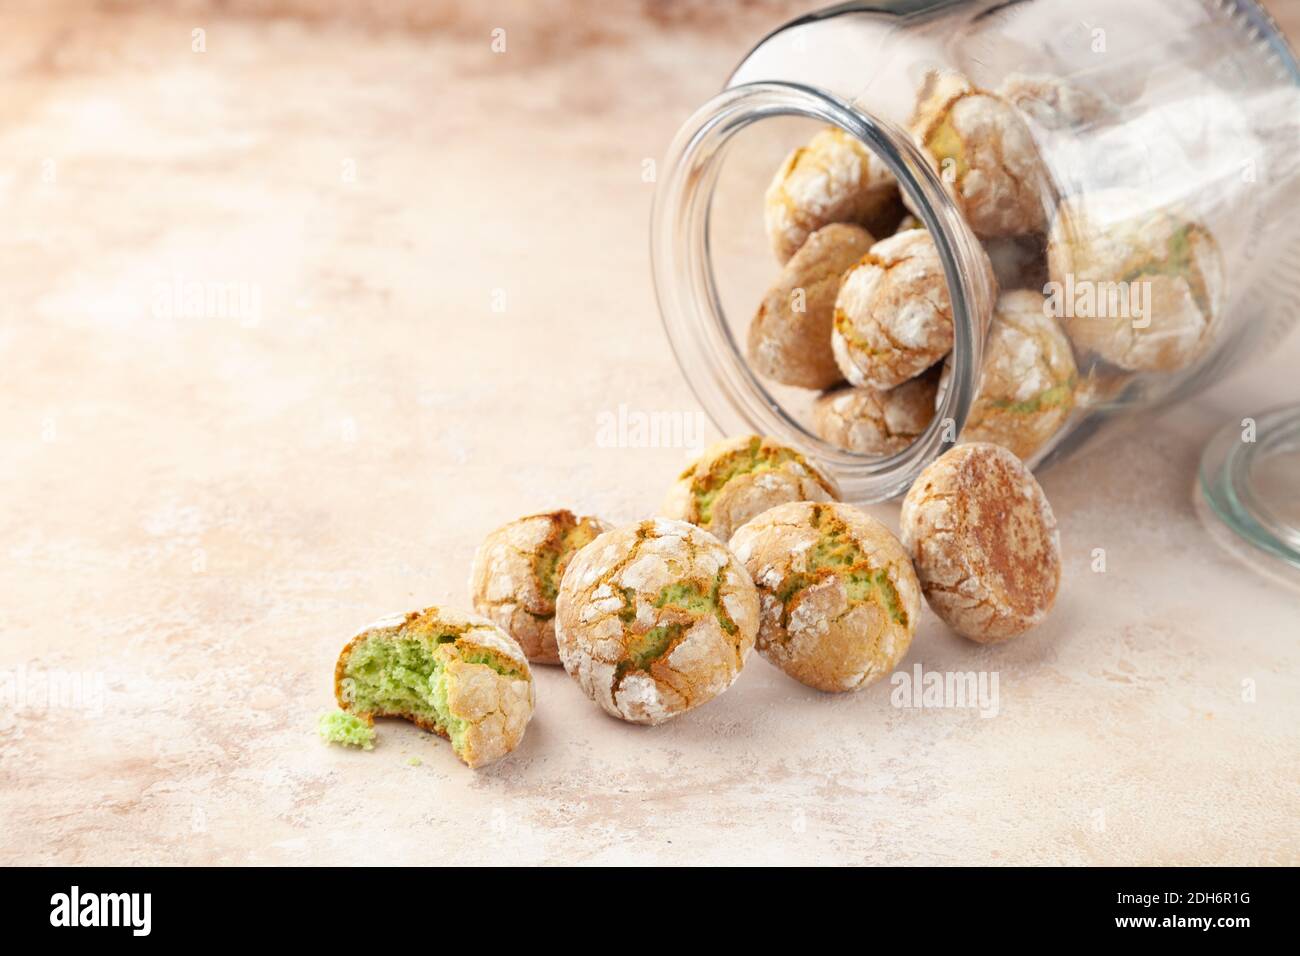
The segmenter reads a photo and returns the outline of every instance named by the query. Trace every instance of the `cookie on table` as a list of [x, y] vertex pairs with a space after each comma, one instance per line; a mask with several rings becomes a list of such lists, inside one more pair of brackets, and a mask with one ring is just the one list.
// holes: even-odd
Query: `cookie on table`
[[502, 628], [516, 640], [532, 663], [559, 664], [554, 631], [555, 599], [565, 568], [575, 552], [612, 526], [598, 518], [588, 516], [578, 517], [566, 509], [518, 518], [498, 528], [487, 536], [475, 553], [470, 576], [471, 599], [476, 611]]
[[369, 722], [375, 717], [399, 717], [449, 740], [456, 755], [472, 769], [497, 761], [519, 746], [534, 709], [534, 688], [529, 664], [517, 643], [503, 630], [485, 618], [431, 606], [421, 611], [387, 617], [362, 630], [342, 650], [335, 667], [335, 693], [340, 708]]
[[658, 518], [602, 534], [576, 554], [563, 578], [557, 602], [557, 636], [560, 655], [567, 671], [587, 694], [609, 714], [634, 723], [658, 724], [711, 700], [730, 687], [743, 668], [758, 629], [758, 595], [746, 570], [717, 539], [687, 522]]
[[722, 440], [710, 446], [680, 476], [667, 495], [660, 512], [665, 517], [689, 522], [709, 532], [723, 542], [729, 540], [734, 529], [768, 508], [790, 501], [830, 501], [840, 499], [839, 491], [834, 481], [798, 451], [770, 437], [743, 435]]
[[1042, 622], [1053, 606], [1061, 578], [1060, 536], [1049, 502], [1032, 474], [1012, 452], [991, 443], [971, 443], [952, 448], [922, 471], [904, 499], [901, 513], [902, 541], [912, 558], [925, 598], [934, 612], [957, 633], [982, 644], [1009, 640]]
[[920, 608], [920, 586], [906, 551], [886, 526], [848, 504], [795, 502], [770, 509], [738, 529], [732, 540], [733, 551], [752, 575], [761, 597], [761, 622], [756, 645], [760, 654], [801, 683], [828, 692], [852, 691], [867, 686], [893, 670], [909, 649]]

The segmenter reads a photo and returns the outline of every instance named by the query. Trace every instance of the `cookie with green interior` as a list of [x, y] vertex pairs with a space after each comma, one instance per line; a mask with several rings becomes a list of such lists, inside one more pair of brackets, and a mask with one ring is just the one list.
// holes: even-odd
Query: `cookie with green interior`
[[1175, 371], [1189, 366], [1208, 351], [1217, 336], [1226, 296], [1224, 262], [1218, 243], [1205, 225], [1177, 206], [1157, 204], [1146, 195], [1115, 189], [1071, 196], [1061, 203], [1048, 240], [1049, 305], [1074, 345], [1128, 371]]
[[735, 528], [769, 508], [790, 501], [831, 501], [839, 499], [839, 491], [832, 479], [796, 450], [769, 437], [744, 435], [722, 440], [712, 445], [681, 474], [666, 498], [660, 513], [666, 517], [690, 522], [708, 531], [725, 543]]
[[1048, 500], [1029, 469], [1011, 451], [991, 443], [970, 443], [952, 449], [924, 468], [905, 497], [901, 511], [902, 542], [910, 553], [927, 602], [935, 613], [957, 633], [981, 643], [995, 643], [1011, 639], [1040, 623], [1049, 613], [1059, 588], [1061, 573], [1060, 542], [1056, 522]]
[[897, 182], [881, 160], [858, 140], [837, 127], [828, 127], [815, 135], [807, 144], [792, 151], [778, 169], [765, 194], [765, 225], [770, 242], [779, 262], [786, 263], [804, 244], [812, 233], [832, 223], [852, 223], [862, 226], [875, 235], [888, 235], [904, 213]]
[[800, 682], [823, 691], [838, 692], [860, 690], [893, 670], [908, 650], [915, 630], [920, 604], [920, 587], [906, 552], [891, 532], [881, 523], [848, 504], [798, 502], [771, 509], [738, 529], [732, 540], [733, 550], [749, 571], [760, 593], [761, 617], [756, 646], [760, 654]]
[[1006, 447], [1023, 460], [1029, 460], [1066, 424], [1074, 408], [1078, 373], [1070, 343], [1054, 318], [1045, 311], [1045, 298], [1037, 292], [1018, 290], [1000, 295], [983, 349], [983, 374], [961, 435], [963, 441], [990, 442]]
[[748, 330], [747, 356], [752, 367], [762, 376], [782, 384], [811, 389], [827, 388], [843, 380], [831, 348], [831, 332], [835, 301], [842, 274], [864, 256], [875, 241], [870, 233], [856, 225], [836, 223], [815, 231], [782, 270], [780, 276], [761, 301]]
[[458, 757], [473, 769], [491, 763], [513, 750], [520, 743], [534, 708], [534, 690], [528, 662], [518, 645], [502, 628], [483, 618], [430, 606], [422, 611], [388, 617], [364, 629], [343, 648], [335, 668], [335, 691], [340, 708], [362, 718], [399, 717], [448, 739]]
[[946, 71], [931, 71], [921, 87], [910, 129], [974, 231], [981, 239], [1040, 233], [1045, 227], [1048, 208], [1043, 197], [1051, 195], [1051, 182], [1032, 134], [1018, 110], [998, 95], [977, 88], [961, 75]]
[[475, 554], [470, 577], [471, 601], [476, 611], [501, 627], [515, 639], [532, 663], [559, 664], [554, 627], [555, 599], [562, 576], [573, 554], [611, 526], [597, 517], [577, 517], [567, 509], [520, 518], [498, 528], [486, 537]]
[[895, 454], [909, 446], [929, 425], [934, 416], [938, 378], [937, 369], [888, 390], [848, 386], [824, 393], [813, 403], [813, 429], [825, 440], [846, 450], [877, 455]]
[[321, 715], [318, 722], [318, 733], [324, 742], [368, 750], [373, 749], [375, 734], [372, 717], [348, 713], [338, 709]]
[[556, 633], [560, 655], [566, 669], [584, 691], [608, 713], [635, 723], [658, 724], [704, 703], [726, 690], [739, 674], [753, 645], [758, 625], [758, 595], [745, 569], [715, 537], [686, 522], [659, 518], [602, 534], [573, 557], [563, 579], [557, 600]]

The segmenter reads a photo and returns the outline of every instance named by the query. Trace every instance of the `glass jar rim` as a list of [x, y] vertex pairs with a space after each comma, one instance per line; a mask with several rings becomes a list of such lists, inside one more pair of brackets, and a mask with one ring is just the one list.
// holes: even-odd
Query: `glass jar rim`
[[[971, 406], [978, 383], [985, 323], [994, 295], [978, 243], [934, 168], [904, 130], [821, 89], [798, 84], [768, 81], [735, 86], [721, 92], [695, 112], [678, 133], [670, 147], [652, 209], [651, 260], [660, 316], [680, 368], [703, 408], [723, 434], [757, 431], [802, 449], [835, 478], [846, 501], [880, 502], [904, 493], [926, 465], [956, 443]], [[716, 288], [710, 242], [711, 199], [726, 146], [737, 133], [756, 122], [779, 116], [803, 117], [838, 127], [872, 151], [889, 169], [934, 240], [947, 281], [955, 327], [948, 380], [928, 428], [906, 448], [892, 455], [873, 456], [842, 449], [820, 438], [793, 418], [750, 367], [728, 324]]]

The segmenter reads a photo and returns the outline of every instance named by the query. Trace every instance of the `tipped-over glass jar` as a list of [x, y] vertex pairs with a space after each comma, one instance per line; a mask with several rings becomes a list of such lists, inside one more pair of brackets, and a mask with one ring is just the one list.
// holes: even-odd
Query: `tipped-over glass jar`
[[1002, 0], [898, 0], [841, 4], [794, 21], [763, 39], [739, 65], [722, 92], [693, 115], [674, 141], [656, 199], [652, 235], [655, 280], [663, 319], [679, 363], [705, 409], [724, 432], [765, 432], [806, 449], [837, 477], [848, 500], [877, 501], [903, 493], [923, 466], [955, 441], [976, 438], [1007, 445], [1033, 467], [1075, 451], [1108, 420], [1169, 404], [1202, 388], [1288, 330], [1300, 288], [1300, 215], [1291, 207], [1300, 187], [1300, 67], [1269, 18], [1251, 0]]

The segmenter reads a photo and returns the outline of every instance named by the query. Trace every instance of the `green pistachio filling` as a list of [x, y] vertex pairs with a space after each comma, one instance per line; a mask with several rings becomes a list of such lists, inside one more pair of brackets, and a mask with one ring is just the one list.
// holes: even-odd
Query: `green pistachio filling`
[[[966, 156], [965, 144], [961, 135], [952, 124], [950, 112], [946, 112], [944, 120], [931, 129], [925, 141], [926, 147], [939, 163], [940, 172], [946, 176], [951, 168], [955, 177], [954, 182], [960, 183], [970, 169]], [[948, 163], [953, 164], [950, 168]]]
[[628, 671], [645, 671], [655, 661], [661, 658], [677, 640], [684, 628], [680, 623], [655, 627], [630, 641], [627, 646], [627, 658], [618, 664], [615, 671], [616, 679], [621, 679]]
[[714, 615], [723, 631], [728, 634], [734, 634], [738, 627], [719, 599], [723, 578], [723, 571], [719, 570], [706, 590], [698, 581], [682, 582], [666, 586], [662, 589], [655, 602], [655, 607], [662, 608], [668, 606], [679, 608], [698, 616], [709, 614]]
[[[724, 575], [721, 569], [711, 581], [683, 581], [664, 586], [652, 602], [654, 607], [682, 610], [697, 618], [711, 615], [715, 617], [723, 631], [730, 635], [736, 632], [737, 626], [719, 598]], [[630, 636], [626, 644], [626, 657], [615, 666], [616, 685], [628, 672], [649, 670], [650, 666], [670, 652], [689, 625], [681, 621], [657, 626], [639, 635]], [[636, 594], [633, 588], [623, 587], [621, 591], [623, 606], [618, 615], [625, 626], [636, 620]]]
[[372, 725], [364, 719], [353, 714], [338, 710], [320, 716], [318, 724], [318, 733], [325, 742], [351, 747], [356, 747], [366, 750], [372, 750], [374, 745], [375, 731]]
[[745, 447], [731, 451], [715, 460], [704, 474], [695, 473], [694, 466], [683, 474], [682, 478], [693, 477], [692, 488], [699, 522], [706, 525], [711, 521], [712, 509], [718, 495], [726, 484], [738, 476], [773, 470], [790, 461], [803, 462], [802, 456], [791, 449], [778, 446], [765, 448], [760, 437], [754, 437]]
[[809, 586], [831, 575], [837, 575], [844, 580], [847, 600], [851, 606], [869, 602], [878, 605], [892, 621], [905, 627], [908, 623], [908, 617], [897, 591], [885, 568], [875, 568], [850, 535], [847, 525], [828, 508], [813, 506], [813, 526], [824, 534], [808, 552], [805, 571], [795, 572], [785, 578], [777, 590], [777, 597], [783, 604], [782, 626], [788, 625], [794, 599]]
[[454, 749], [460, 750], [468, 724], [452, 712], [448, 703], [451, 682], [455, 680], [447, 668], [455, 660], [489, 667], [502, 676], [523, 677], [514, 662], [491, 651], [471, 646], [461, 647], [455, 643], [468, 628], [427, 628], [393, 638], [371, 637], [354, 646], [345, 666], [345, 692], [355, 713], [382, 716], [413, 716], [432, 724], [450, 738]]
[[1072, 375], [1068, 381], [1044, 390], [1028, 399], [1016, 402], [1005, 399], [993, 399], [989, 404], [994, 408], [1014, 414], [1033, 414], [1049, 409], [1068, 406], [1071, 402], [1077, 379]]
[[554, 601], [558, 593], [559, 581], [569, 558], [598, 535], [598, 530], [590, 521], [581, 520], [565, 528], [562, 534], [538, 551], [533, 565], [543, 597], [548, 601]]
[[1164, 275], [1175, 278], [1182, 278], [1186, 281], [1198, 309], [1208, 321], [1211, 317], [1210, 300], [1204, 277], [1195, 264], [1194, 253], [1194, 238], [1203, 234], [1203, 229], [1189, 222], [1173, 232], [1167, 242], [1163, 255], [1154, 255], [1143, 261], [1123, 275], [1119, 281], [1129, 283], [1140, 281], [1143, 277]]

